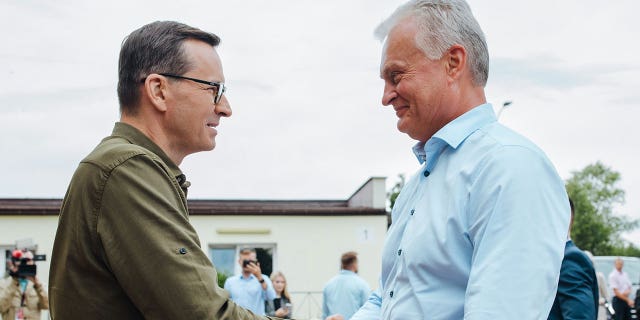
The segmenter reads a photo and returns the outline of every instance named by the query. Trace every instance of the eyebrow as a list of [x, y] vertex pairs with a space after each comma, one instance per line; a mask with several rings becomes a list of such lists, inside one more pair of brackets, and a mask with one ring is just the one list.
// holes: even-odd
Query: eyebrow
[[401, 69], [402, 67], [400, 63], [396, 62], [391, 62], [389, 63], [384, 65], [382, 70], [379, 76], [380, 76], [381, 79], [388, 79], [391, 77], [391, 73], [395, 71], [397, 69]]

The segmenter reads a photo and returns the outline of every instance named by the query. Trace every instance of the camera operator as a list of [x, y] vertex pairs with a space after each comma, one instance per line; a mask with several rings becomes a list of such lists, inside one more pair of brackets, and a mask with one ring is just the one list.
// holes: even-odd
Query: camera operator
[[242, 273], [228, 278], [224, 285], [224, 289], [229, 291], [231, 299], [237, 304], [253, 312], [258, 315], [265, 315], [265, 301], [271, 301], [277, 297], [270, 278], [262, 273], [255, 249], [251, 248], [240, 249], [240, 258], [238, 262], [242, 268]]
[[30, 251], [21, 252], [23, 251], [15, 250], [12, 254], [11, 259], [8, 263], [10, 277], [4, 278], [0, 283], [0, 313], [3, 319], [41, 319], [41, 310], [45, 310], [49, 307], [47, 294], [43, 286], [39, 281], [35, 273], [34, 254]]

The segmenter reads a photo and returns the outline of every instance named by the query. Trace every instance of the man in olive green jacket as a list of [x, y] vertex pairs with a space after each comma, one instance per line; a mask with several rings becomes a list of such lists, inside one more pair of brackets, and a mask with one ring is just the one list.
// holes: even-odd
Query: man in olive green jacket
[[187, 154], [214, 149], [219, 120], [232, 114], [224, 92], [224, 77], [220, 59], [215, 49], [219, 42], [218, 36], [180, 23], [164, 21], [148, 24], [130, 34], [123, 43], [120, 54], [118, 92], [122, 120], [115, 125], [112, 135], [106, 138], [81, 162], [72, 179], [63, 202], [52, 256], [49, 287], [52, 319], [268, 319], [240, 308], [229, 299], [229, 294], [217, 286], [215, 269], [200, 247], [200, 241], [189, 221], [186, 196], [189, 184], [178, 166]]

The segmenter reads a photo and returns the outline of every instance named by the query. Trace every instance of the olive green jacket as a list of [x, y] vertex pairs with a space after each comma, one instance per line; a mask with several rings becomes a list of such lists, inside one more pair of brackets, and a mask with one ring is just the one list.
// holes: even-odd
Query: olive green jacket
[[188, 183], [180, 170], [159, 147], [134, 127], [123, 123], [116, 123], [112, 135], [104, 139], [79, 165], [71, 181], [62, 205], [51, 261], [49, 289], [51, 315], [54, 320], [97, 319], [265, 319], [241, 308], [229, 299], [229, 293], [217, 286], [217, 272], [201, 248], [199, 239], [189, 220], [186, 198]]

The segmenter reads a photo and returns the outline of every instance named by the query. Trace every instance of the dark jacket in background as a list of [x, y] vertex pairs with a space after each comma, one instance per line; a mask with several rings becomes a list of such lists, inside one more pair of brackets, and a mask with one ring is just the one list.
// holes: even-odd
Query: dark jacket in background
[[566, 319], [582, 319], [595, 320], [597, 316], [599, 301], [599, 297], [597, 279], [593, 265], [589, 257], [569, 240], [565, 246], [565, 250], [564, 257], [562, 262], [557, 293], [548, 319], [553, 320]]

